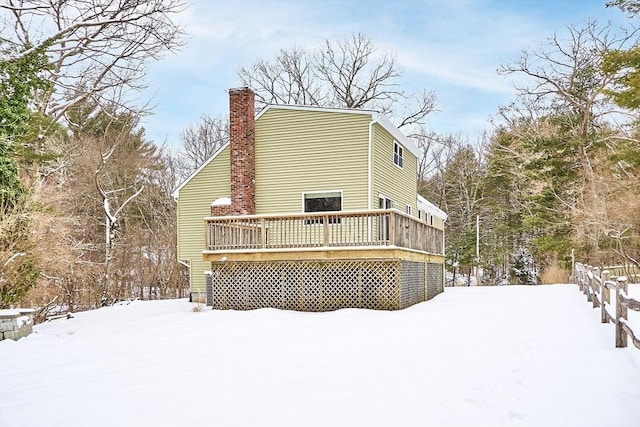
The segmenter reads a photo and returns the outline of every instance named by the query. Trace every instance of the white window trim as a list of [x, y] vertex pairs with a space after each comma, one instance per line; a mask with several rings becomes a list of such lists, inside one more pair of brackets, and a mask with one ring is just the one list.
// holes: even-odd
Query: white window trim
[[[403, 145], [401, 144], [396, 140], [394, 140], [393, 148], [392, 157], [393, 164], [397, 167], [401, 169], [403, 169], [404, 161], [404, 151], [405, 149]], [[396, 145], [400, 150], [402, 154], [398, 156], [401, 161], [398, 161], [403, 164], [401, 165], [400, 165], [395, 162], [396, 152]]]
[[[389, 209], [393, 209], [393, 203], [394, 205], [393, 199], [381, 193], [379, 193], [378, 196], [378, 204], [380, 199], [388, 200], [390, 202], [391, 206]], [[387, 209], [385, 208], [381, 208], [378, 206], [378, 209]]]
[[409, 214], [407, 215], [412, 215], [412, 206], [410, 204], [406, 204], [405, 209], [405, 213]]

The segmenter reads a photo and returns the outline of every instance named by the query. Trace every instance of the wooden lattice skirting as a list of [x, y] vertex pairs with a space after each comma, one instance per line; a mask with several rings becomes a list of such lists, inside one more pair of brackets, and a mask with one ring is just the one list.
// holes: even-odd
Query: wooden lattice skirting
[[401, 309], [431, 298], [442, 291], [443, 264], [392, 259], [394, 260], [362, 260], [227, 262], [212, 263], [210, 286], [207, 301], [213, 308], [243, 310], [270, 307], [303, 311], [327, 311], [345, 308], [363, 308], [385, 310]]

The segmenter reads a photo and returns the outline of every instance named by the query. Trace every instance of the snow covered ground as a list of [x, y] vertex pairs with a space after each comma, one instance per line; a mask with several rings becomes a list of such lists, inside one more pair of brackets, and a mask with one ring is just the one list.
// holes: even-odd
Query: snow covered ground
[[[32, 335], [19, 341], [0, 341], [0, 426], [66, 426], [342, 425], [445, 426], [640, 426], [640, 351], [634, 348], [615, 349], [613, 325], [599, 323], [599, 310], [594, 310], [574, 284], [531, 287], [476, 287], [450, 288], [433, 300], [396, 313], [349, 309], [326, 313], [301, 313], [266, 309], [248, 312], [214, 311], [193, 312], [187, 300], [136, 302], [78, 314], [74, 317], [36, 326]], [[630, 318], [639, 332], [638, 318]]]

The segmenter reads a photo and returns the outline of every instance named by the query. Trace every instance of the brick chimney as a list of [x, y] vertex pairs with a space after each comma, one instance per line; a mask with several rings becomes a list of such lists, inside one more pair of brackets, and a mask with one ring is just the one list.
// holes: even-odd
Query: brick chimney
[[[255, 94], [248, 86], [229, 90], [230, 163], [231, 183], [231, 205], [226, 207], [231, 215], [251, 215], [255, 213]], [[221, 206], [216, 209], [212, 208], [212, 215], [219, 214], [225, 214]]]

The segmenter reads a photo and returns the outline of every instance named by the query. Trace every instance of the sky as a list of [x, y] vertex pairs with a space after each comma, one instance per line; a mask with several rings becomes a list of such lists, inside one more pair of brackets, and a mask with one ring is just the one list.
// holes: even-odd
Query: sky
[[[243, 311], [202, 309], [194, 312], [188, 300], [135, 301], [73, 314], [73, 318], [56, 320], [35, 326], [32, 334], [18, 341], [0, 340], [0, 425], [4, 427], [215, 426], [390, 426], [639, 427], [640, 412], [640, 351], [629, 341], [627, 348], [615, 348], [615, 325], [600, 323], [600, 314], [575, 285], [451, 287], [435, 298], [400, 311], [345, 309], [320, 314], [271, 309]], [[629, 323], [637, 335], [640, 328], [640, 314], [629, 310]], [[640, 298], [640, 285], [628, 285], [631, 297]]]
[[181, 51], [169, 54], [151, 65], [148, 71], [148, 87], [142, 95], [155, 109], [143, 122], [147, 137], [157, 143], [175, 147], [179, 145], [180, 135], [186, 126], [196, 124], [202, 115], [226, 116], [228, 109], [228, 89], [241, 86], [237, 73], [241, 67], [248, 67], [259, 60], [269, 60], [281, 49], [295, 44], [310, 49], [317, 47], [326, 39], [341, 40], [361, 31], [372, 40], [380, 54], [392, 53], [403, 70], [402, 82], [407, 92], [435, 91], [438, 109], [427, 118], [426, 127], [434, 132], [460, 134], [472, 140], [491, 127], [489, 120], [501, 106], [509, 104], [515, 99], [514, 76], [498, 75], [499, 66], [518, 60], [523, 50], [535, 49], [555, 32], [562, 35], [568, 25], [582, 25], [590, 18], [625, 26], [627, 18], [618, 8], [605, 8], [606, 0], [523, 0], [377, 1], [373, 0], [343, 1], [241, 1], [193, 0], [189, 7], [176, 18], [188, 33]]

